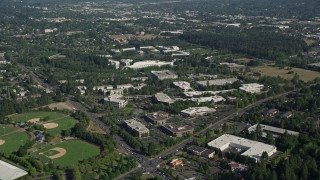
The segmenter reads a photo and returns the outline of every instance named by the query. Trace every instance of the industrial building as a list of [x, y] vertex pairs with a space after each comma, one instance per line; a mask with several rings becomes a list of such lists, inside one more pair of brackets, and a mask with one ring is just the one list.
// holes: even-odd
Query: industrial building
[[164, 71], [151, 71], [152, 74], [156, 76], [159, 80], [170, 79], [177, 79], [178, 77], [176, 74], [171, 71], [167, 70], [162, 70]]
[[[272, 133], [273, 137], [278, 137], [282, 135], [286, 132], [290, 135], [293, 135], [298, 136], [299, 134], [299, 132], [292, 131], [280, 128], [275, 127], [262, 124], [260, 124], [260, 125], [262, 132], [262, 137], [267, 137], [267, 133], [269, 132]], [[248, 128], [248, 132], [251, 133], [256, 131], [257, 124], [254, 125]]]
[[244, 91], [248, 93], [254, 94], [255, 93], [260, 93], [264, 87], [264, 85], [256, 83], [252, 83], [248, 84], [242, 84], [242, 85], [239, 89]]
[[162, 103], [169, 104], [169, 105], [175, 102], [175, 100], [171, 99], [167, 94], [163, 93], [156, 93], [155, 96], [154, 96], [157, 101]]
[[171, 65], [172, 67], [173, 63], [173, 62], [160, 61], [156, 60], [144, 60], [146, 61], [142, 61], [136, 62], [133, 64], [129, 66], [128, 67], [128, 68], [135, 69], [140, 69], [150, 67], [156, 66], [159, 67], [166, 65]]
[[10, 164], [1, 160], [0, 161], [0, 179], [3, 180], [12, 180], [20, 178], [28, 174], [29, 173], [24, 170]]
[[133, 134], [139, 137], [145, 137], [149, 136], [149, 129], [143, 124], [139, 122], [134, 119], [129, 119], [131, 120], [125, 120], [124, 123], [127, 129]]
[[220, 86], [228, 84], [232, 84], [237, 81], [239, 80], [236, 78], [226, 78], [224, 79], [217, 79], [211, 80], [197, 81], [197, 83], [203, 86], [209, 86], [207, 85], [211, 86], [213, 85], [217, 86]]
[[265, 152], [270, 156], [276, 153], [277, 149], [275, 146], [266, 144], [260, 142], [247, 139], [227, 134], [225, 134], [208, 143], [208, 146], [211, 147], [219, 149], [222, 151], [224, 151], [228, 149], [234, 149], [241, 153], [241, 155], [247, 156], [252, 158], [256, 160], [256, 161], [260, 161], [263, 152]]
[[166, 122], [169, 116], [169, 114], [165, 112], [161, 111], [157, 112], [156, 112], [148, 114], [145, 115], [145, 120], [157, 125], [162, 125], [166, 124]]
[[199, 116], [206, 115], [206, 114], [215, 112], [217, 111], [213, 108], [209, 108], [205, 106], [203, 107], [190, 107], [187, 109], [181, 111], [181, 115], [184, 116], [190, 117]]
[[181, 137], [187, 134], [192, 134], [194, 130], [194, 128], [188, 125], [181, 126], [169, 125], [165, 125], [161, 126], [161, 129], [166, 133], [170, 135], [170, 136]]

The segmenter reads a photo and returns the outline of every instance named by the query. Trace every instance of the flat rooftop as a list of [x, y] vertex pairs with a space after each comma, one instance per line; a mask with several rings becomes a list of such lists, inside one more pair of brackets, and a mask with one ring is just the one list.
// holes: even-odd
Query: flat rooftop
[[217, 79], [211, 80], [197, 81], [198, 84], [205, 86], [210, 85], [208, 86], [215, 85], [220, 86], [228, 84], [231, 84], [237, 81], [239, 79], [235, 78], [225, 78], [223, 79]]
[[11, 180], [19, 178], [24, 176], [28, 174], [29, 173], [24, 170], [10, 164], [0, 160], [0, 179], [3, 180]]
[[161, 111], [157, 112], [151, 113], [145, 115], [145, 117], [146, 117], [155, 121], [160, 120], [164, 120], [168, 118], [169, 116], [169, 114], [165, 112]]
[[[266, 125], [262, 124], [260, 124], [261, 129], [263, 132], [262, 135], [264, 137], [266, 137], [267, 133], [263, 131], [268, 131], [272, 133], [280, 134], [284, 134], [287, 131], [288, 134], [293, 135], [299, 135], [299, 132], [297, 132], [293, 131], [280, 128]], [[248, 130], [250, 133], [256, 131], [257, 124], [254, 125], [248, 128]], [[277, 138], [277, 135], [276, 136]]]
[[157, 101], [166, 103], [170, 104], [175, 102], [175, 100], [174, 100], [167, 95], [168, 94], [162, 93], [157, 93], [156, 92], [155, 97], [157, 100]]
[[194, 114], [203, 115], [207, 113], [213, 112], [217, 111], [213, 108], [209, 108], [205, 106], [203, 107], [190, 107], [187, 109], [181, 111], [181, 113], [188, 114]]
[[175, 79], [179, 77], [173, 72], [169, 70], [164, 70], [162, 71], [151, 71], [151, 73], [158, 77], [160, 80], [163, 79]]
[[149, 129], [145, 127], [145, 125], [139, 122], [134, 119], [129, 119], [131, 120], [127, 120], [123, 121], [127, 124], [126, 125], [135, 130], [139, 132], [142, 132], [149, 131]]
[[147, 60], [143, 61], [136, 62], [132, 65], [128, 66], [128, 68], [135, 69], [147, 68], [148, 67], [157, 66], [161, 67], [160, 66], [168, 65], [172, 65], [172, 62], [161, 61], [155, 60]]
[[231, 147], [238, 147], [245, 150], [241, 155], [248, 156], [256, 159], [260, 159], [260, 156], [261, 158], [263, 152], [267, 152], [269, 156], [276, 152], [276, 147], [272, 145], [265, 144], [260, 142], [247, 139], [228, 134], [225, 134], [208, 143], [208, 146], [217, 148], [223, 151]]

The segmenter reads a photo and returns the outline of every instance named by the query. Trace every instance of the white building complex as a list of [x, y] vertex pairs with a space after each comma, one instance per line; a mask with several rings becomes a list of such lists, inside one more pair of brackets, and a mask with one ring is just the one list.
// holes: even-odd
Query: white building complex
[[264, 87], [264, 85], [262, 84], [255, 83], [252, 83], [248, 84], [242, 84], [242, 88], [241, 86], [239, 89], [244, 91], [248, 93], [254, 94], [255, 93], [260, 93]]
[[226, 150], [227, 149], [232, 149], [232, 148], [242, 153], [241, 155], [247, 156], [253, 158], [257, 161], [260, 161], [263, 152], [265, 152], [270, 156], [276, 153], [277, 149], [275, 146], [266, 144], [260, 142], [247, 139], [227, 134], [225, 134], [208, 143], [208, 146], [220, 149], [222, 151]]
[[199, 116], [206, 115], [206, 114], [215, 112], [217, 111], [213, 108], [209, 108], [205, 106], [203, 107], [190, 107], [187, 109], [181, 111], [181, 115], [191, 117], [195, 116]]
[[234, 91], [236, 89], [229, 89], [229, 90], [213, 91], [192, 91], [184, 92], [184, 95], [188, 97], [199, 96], [207, 94], [210, 94], [215, 95], [221, 93], [225, 93]]
[[[299, 134], [299, 132], [292, 131], [280, 128], [275, 127], [262, 124], [260, 124], [260, 125], [262, 132], [262, 137], [267, 137], [267, 132], [270, 132], [273, 136], [274, 137], [278, 137], [282, 135], [287, 131], [287, 132], [289, 135], [293, 135], [298, 136]], [[251, 133], [256, 131], [257, 124], [254, 125], [248, 128], [248, 132]]]
[[135, 69], [140, 69], [149, 67], [153, 67], [155, 66], [159, 67], [167, 65], [171, 65], [172, 67], [173, 63], [173, 62], [160, 61], [156, 60], [144, 60], [146, 61], [142, 61], [136, 62], [133, 64], [129, 66], [128, 67], [128, 68]]
[[156, 76], [159, 80], [170, 79], [176, 79], [178, 78], [178, 74], [177, 76], [174, 72], [168, 70], [165, 70], [161, 71], [151, 71], [152, 74]]
[[12, 180], [17, 179], [24, 176], [28, 174], [25, 170], [21, 169], [10, 164], [0, 160], [0, 179], [3, 180]]
[[209, 102], [217, 103], [220, 102], [227, 100], [221, 96], [210, 96], [208, 97], [203, 97], [195, 98], [191, 98], [191, 100], [198, 103]]

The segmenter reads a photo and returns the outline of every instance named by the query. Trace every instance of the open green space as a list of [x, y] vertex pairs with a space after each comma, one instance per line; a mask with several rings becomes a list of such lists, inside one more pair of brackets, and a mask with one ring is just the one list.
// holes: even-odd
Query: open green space
[[[292, 79], [294, 76], [294, 74], [298, 74], [301, 80], [306, 82], [314, 80], [316, 77], [320, 77], [320, 73], [315, 71], [308, 70], [299, 68], [292, 68], [288, 69], [284, 68], [280, 69], [279, 67], [267, 66], [261, 66], [253, 68], [253, 71], [258, 72], [260, 72], [262, 75], [275, 77], [278, 76], [285, 79]], [[290, 74], [289, 71], [292, 71]]]
[[63, 130], [67, 130], [73, 128], [78, 121], [73, 118], [69, 116], [65, 117], [64, 117], [60, 119], [52, 120], [54, 121], [49, 121], [49, 123], [57, 123], [58, 125], [58, 127], [52, 129], [48, 129], [46, 130], [49, 134], [53, 135], [60, 134]]
[[4, 144], [0, 145], [0, 152], [9, 153], [11, 153], [16, 151], [20, 148], [19, 147], [27, 143], [29, 139], [29, 135], [25, 132], [20, 131], [18, 130], [20, 129], [16, 128], [5, 126], [0, 125], [0, 140], [4, 141]]
[[21, 114], [10, 116], [11, 119], [16, 122], [26, 122], [31, 119], [38, 118], [43, 119], [47, 117], [50, 118], [47, 120], [52, 120], [66, 116], [65, 114], [54, 112], [30, 112], [32, 113], [27, 113]]
[[[53, 145], [47, 145], [42, 149], [34, 153], [33, 155], [45, 162], [51, 162], [57, 165], [64, 166], [72, 165], [78, 163], [78, 162], [89, 158], [97, 155], [101, 152], [100, 151], [99, 147], [96, 146], [81, 140], [68, 140], [70, 141], [66, 141]], [[57, 155], [55, 154], [58, 153], [54, 150], [50, 150], [57, 147], [62, 148], [66, 150], [66, 154], [61, 157], [53, 159], [48, 158], [47, 156]]]

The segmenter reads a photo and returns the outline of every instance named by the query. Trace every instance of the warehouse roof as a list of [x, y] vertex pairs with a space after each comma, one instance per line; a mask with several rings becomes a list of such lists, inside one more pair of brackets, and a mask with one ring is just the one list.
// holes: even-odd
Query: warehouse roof
[[276, 147], [272, 145], [265, 144], [260, 142], [247, 139], [227, 134], [225, 134], [208, 143], [208, 146], [217, 148], [223, 151], [230, 147], [241, 147], [241, 149], [246, 150], [241, 154], [243, 155], [251, 157], [256, 159], [260, 159], [260, 156], [261, 158], [263, 152], [267, 152], [269, 156], [274, 153], [276, 152]]
[[0, 160], [0, 179], [3, 180], [11, 180], [19, 178], [28, 174], [27, 172], [21, 169], [10, 164]]
[[[299, 132], [292, 131], [276, 127], [265, 125], [264, 124], [260, 124], [261, 129], [263, 133], [262, 134], [263, 137], [266, 137], [267, 133], [264, 131], [270, 131], [268, 132], [279, 134], [283, 134], [287, 131], [288, 134], [293, 135], [299, 135]], [[248, 128], [249, 133], [250, 132], [252, 132], [256, 131], [257, 124], [254, 125]], [[279, 135], [273, 135], [277, 137]]]

